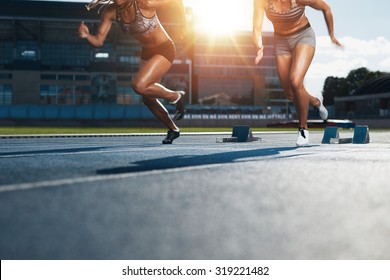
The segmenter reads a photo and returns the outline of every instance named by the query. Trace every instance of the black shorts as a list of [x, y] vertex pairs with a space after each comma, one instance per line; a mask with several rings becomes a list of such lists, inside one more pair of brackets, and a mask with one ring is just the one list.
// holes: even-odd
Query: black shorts
[[148, 60], [152, 58], [153, 56], [157, 55], [161, 55], [167, 59], [170, 63], [173, 63], [176, 54], [176, 50], [174, 42], [171, 40], [167, 40], [167, 41], [158, 46], [151, 48], [142, 48], [141, 57], [142, 60]]

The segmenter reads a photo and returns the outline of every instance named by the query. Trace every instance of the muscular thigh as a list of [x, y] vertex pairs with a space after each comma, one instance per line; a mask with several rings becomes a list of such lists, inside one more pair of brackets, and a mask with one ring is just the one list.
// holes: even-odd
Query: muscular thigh
[[283, 88], [287, 96], [292, 98], [292, 93], [290, 83], [290, 76], [292, 61], [292, 56], [290, 55], [277, 55], [276, 58], [276, 64], [279, 78]]
[[315, 51], [315, 48], [309, 45], [305, 44], [298, 44], [293, 51], [292, 55], [291, 76], [303, 80], [303, 79], [307, 72], [313, 59]]
[[160, 55], [156, 55], [146, 61], [142, 60], [140, 66], [140, 68], [135, 78], [135, 82], [141, 82], [145, 84], [149, 84], [156, 83], [160, 82], [161, 78], [165, 75], [170, 68], [171, 67], [171, 63], [164, 57]]

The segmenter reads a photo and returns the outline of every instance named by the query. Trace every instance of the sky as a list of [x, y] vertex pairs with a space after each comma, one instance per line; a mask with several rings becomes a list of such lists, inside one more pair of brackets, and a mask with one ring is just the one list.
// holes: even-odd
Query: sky
[[[332, 45], [329, 38], [324, 18], [321, 12], [308, 7], [306, 9], [306, 13], [317, 37], [317, 45], [316, 54], [306, 76], [305, 83], [307, 89], [311, 94], [315, 95], [322, 91], [325, 79], [329, 76], [346, 77], [350, 71], [361, 67], [365, 67], [372, 71], [390, 72], [390, 18], [389, 14], [390, 6], [390, 0], [377, 0], [372, 2], [365, 0], [326, 0], [332, 10], [334, 18], [335, 35], [343, 45], [342, 49]], [[189, 6], [193, 8], [194, 15], [199, 19], [200, 24], [197, 28], [213, 32], [217, 31], [221, 32], [229, 30], [250, 31], [252, 27], [253, 0], [183, 0], [185, 6]], [[272, 31], [272, 24], [266, 19], [263, 26], [263, 31]], [[90, 2], [87, 0], [55, 0], [70, 2]]]

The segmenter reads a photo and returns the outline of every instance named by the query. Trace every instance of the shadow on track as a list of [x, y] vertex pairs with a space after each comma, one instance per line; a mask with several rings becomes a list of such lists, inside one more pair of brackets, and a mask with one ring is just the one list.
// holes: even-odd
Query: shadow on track
[[220, 153], [205, 155], [199, 155], [177, 156], [167, 157], [156, 159], [147, 160], [132, 162], [130, 166], [121, 167], [97, 170], [97, 174], [107, 175], [108, 174], [116, 174], [157, 170], [161, 170], [186, 167], [207, 165], [218, 164], [231, 163], [237, 160], [247, 159], [247, 161], [254, 160], [251, 158], [277, 155], [284, 151], [288, 151], [298, 149], [295, 147], [279, 147], [277, 148], [272, 148], [249, 150], [229, 152]]

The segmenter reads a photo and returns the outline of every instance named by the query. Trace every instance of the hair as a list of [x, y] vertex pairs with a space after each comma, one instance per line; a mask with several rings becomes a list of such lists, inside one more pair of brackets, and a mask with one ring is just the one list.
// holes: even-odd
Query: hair
[[101, 9], [106, 6], [114, 3], [114, 0], [94, 0], [87, 4], [86, 7], [89, 12], [90, 10], [95, 8], [100, 5], [103, 5], [99, 8], [98, 12], [100, 12]]

